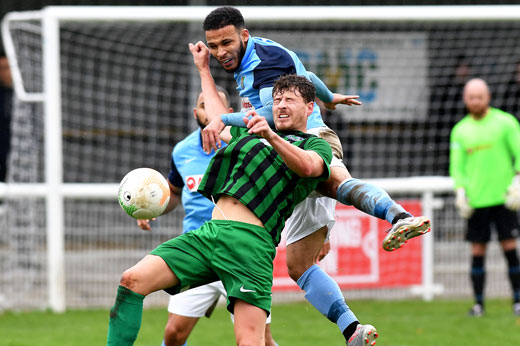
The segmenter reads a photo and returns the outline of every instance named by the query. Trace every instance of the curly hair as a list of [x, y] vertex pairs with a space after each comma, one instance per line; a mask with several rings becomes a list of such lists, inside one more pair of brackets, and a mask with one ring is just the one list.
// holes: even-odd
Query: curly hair
[[244, 28], [245, 24], [244, 19], [240, 11], [233, 7], [225, 6], [227, 7], [220, 7], [214, 10], [207, 15], [203, 23], [203, 29], [204, 31], [221, 29], [222, 28], [229, 25], [233, 25], [236, 29], [240, 29]]
[[314, 101], [316, 97], [316, 91], [314, 86], [306, 77], [292, 74], [290, 75], [285, 75], [278, 78], [275, 82], [273, 88], [272, 93], [273, 97], [275, 94], [282, 93], [282, 94], [286, 91], [293, 91], [298, 90], [301, 95], [306, 103]]

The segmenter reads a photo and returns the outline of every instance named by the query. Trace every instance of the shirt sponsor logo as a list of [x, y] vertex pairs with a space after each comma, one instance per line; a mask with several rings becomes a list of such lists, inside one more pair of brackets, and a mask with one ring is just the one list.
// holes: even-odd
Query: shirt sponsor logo
[[192, 192], [196, 192], [201, 182], [203, 176], [202, 174], [200, 175], [195, 175], [187, 176], [186, 179], [186, 185], [189, 191]]
[[244, 97], [242, 98], [241, 99], [241, 104], [242, 112], [244, 112], [244, 113], [251, 110], [254, 110], [255, 108], [250, 101], [248, 97]]
[[296, 135], [288, 135], [285, 137], [289, 142], [293, 142], [302, 141], [304, 138], [301, 137]]

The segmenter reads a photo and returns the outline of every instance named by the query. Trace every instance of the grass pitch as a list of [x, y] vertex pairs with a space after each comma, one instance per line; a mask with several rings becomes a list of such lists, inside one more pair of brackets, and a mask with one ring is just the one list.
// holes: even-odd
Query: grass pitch
[[[380, 335], [377, 346], [433, 346], [470, 345], [474, 346], [503, 345], [520, 345], [520, 318], [512, 315], [510, 300], [491, 300], [487, 302], [486, 315], [481, 318], [472, 318], [467, 316], [467, 311], [471, 305], [471, 301], [441, 301], [427, 302], [411, 300], [403, 301], [372, 301], [356, 300], [348, 303], [362, 322], [370, 323], [376, 326]], [[0, 346], [63, 346], [68, 345], [82, 346], [105, 345], [108, 322], [108, 306], [106, 310], [77, 310], [69, 311], [64, 314], [55, 314], [48, 312], [11, 312], [0, 314]], [[307, 302], [274, 305], [272, 331], [275, 339], [280, 346], [318, 346], [345, 345], [337, 327], [324, 318]], [[234, 345], [232, 325], [228, 314], [224, 307], [217, 307], [211, 319], [202, 318], [188, 342], [189, 346]], [[135, 346], [160, 346], [167, 315], [166, 308], [144, 310], [143, 323]]]

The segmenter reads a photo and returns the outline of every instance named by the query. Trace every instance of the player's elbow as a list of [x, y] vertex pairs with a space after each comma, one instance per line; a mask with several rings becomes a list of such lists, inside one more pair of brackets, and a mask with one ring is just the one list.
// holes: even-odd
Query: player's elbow
[[301, 177], [315, 177], [321, 175], [321, 170], [320, 172], [321, 167], [317, 167], [313, 162], [302, 162], [298, 175]]

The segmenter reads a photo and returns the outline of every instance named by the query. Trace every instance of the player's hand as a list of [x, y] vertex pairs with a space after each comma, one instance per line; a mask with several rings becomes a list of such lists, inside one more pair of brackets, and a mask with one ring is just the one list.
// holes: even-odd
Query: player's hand
[[349, 106], [356, 105], [362, 105], [362, 102], [357, 99], [359, 99], [359, 95], [345, 95], [334, 93], [333, 98], [331, 102], [324, 102], [324, 104], [326, 108], [331, 110], [335, 110], [337, 105], [340, 104], [344, 104]]
[[203, 149], [206, 153], [210, 153], [212, 149], [215, 150], [219, 149], [222, 146], [220, 137], [220, 133], [224, 130], [225, 126], [220, 116], [218, 116], [209, 122], [202, 132]]
[[[142, 220], [137, 220], [137, 224], [140, 229], [147, 231], [151, 231], [151, 229], [150, 220], [140, 219]], [[154, 219], [151, 220], [155, 220], [155, 217]]]
[[[244, 118], [245, 125], [249, 129], [248, 134], [255, 134], [267, 139], [271, 138], [275, 134], [270, 127], [265, 117], [259, 115], [255, 110], [252, 110], [247, 112]], [[250, 115], [252, 117], [249, 119]]]
[[461, 217], [466, 219], [470, 218], [474, 211], [474, 209], [470, 206], [467, 198], [465, 192], [464, 188], [458, 188], [456, 191], [455, 205]]
[[317, 262], [321, 262], [330, 251], [331, 248], [329, 240], [326, 240], [323, 245], [317, 257]]
[[195, 44], [189, 42], [189, 49], [192, 54], [193, 58], [194, 65], [196, 66], [199, 71], [205, 69], [209, 69], [210, 54], [208, 47], [201, 41], [199, 41]]
[[511, 184], [508, 189], [506, 196], [505, 206], [509, 209], [515, 211], [516, 211], [520, 210], [520, 174], [515, 176]]

